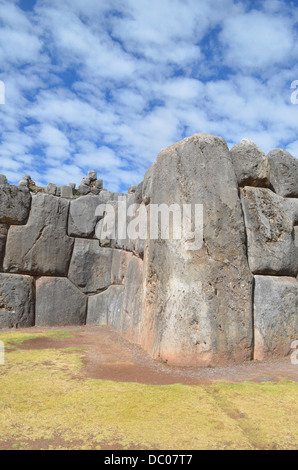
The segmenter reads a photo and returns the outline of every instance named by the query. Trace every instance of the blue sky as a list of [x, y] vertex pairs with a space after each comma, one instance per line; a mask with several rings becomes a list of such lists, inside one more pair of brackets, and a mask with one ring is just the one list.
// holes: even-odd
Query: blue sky
[[298, 2], [270, 0], [261, 1], [205, 0], [5, 0], [0, 2], [0, 78], [5, 84], [5, 105], [0, 105], [0, 173], [6, 175], [11, 183], [16, 183], [27, 173], [39, 184], [79, 182], [89, 169], [96, 170], [109, 190], [127, 190], [130, 185], [138, 183], [161, 149], [198, 131], [223, 136], [230, 147], [244, 138], [252, 139], [265, 153], [280, 146], [298, 157], [298, 106], [291, 102], [291, 83], [298, 78]]

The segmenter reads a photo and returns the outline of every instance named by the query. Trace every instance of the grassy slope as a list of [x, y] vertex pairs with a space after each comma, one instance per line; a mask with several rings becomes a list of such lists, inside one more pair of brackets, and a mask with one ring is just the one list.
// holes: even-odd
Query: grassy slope
[[51, 332], [31, 335], [16, 332], [1, 334], [0, 338], [11, 349], [6, 354], [6, 364], [0, 367], [0, 448], [27, 448], [34, 447], [49, 448], [98, 448], [105, 447], [142, 448], [171, 450], [188, 449], [246, 449], [261, 448], [296, 449], [298, 444], [297, 419], [298, 387], [294, 382], [265, 383], [219, 384], [212, 386], [187, 386], [183, 385], [153, 386], [138, 384], [85, 379], [80, 375], [82, 351], [61, 349], [33, 350], [17, 349], [21, 342], [32, 337], [47, 336], [55, 339], [64, 338], [69, 332]]

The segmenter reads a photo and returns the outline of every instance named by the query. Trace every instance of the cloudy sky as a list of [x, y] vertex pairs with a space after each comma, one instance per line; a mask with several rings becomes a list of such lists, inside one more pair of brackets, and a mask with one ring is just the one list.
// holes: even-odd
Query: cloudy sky
[[230, 147], [245, 137], [254, 140], [266, 153], [273, 148], [284, 147], [298, 158], [298, 106], [291, 102], [291, 83], [298, 79], [298, 1], [170, 0], [1, 0], [0, 8], [0, 79], [5, 85], [5, 104], [0, 104], [0, 173], [6, 175], [11, 183], [16, 183], [27, 173], [39, 184], [79, 182], [89, 169], [95, 169], [109, 190], [127, 190], [130, 185], [138, 183], [160, 150], [180, 139], [198, 132], [206, 132], [224, 137]]

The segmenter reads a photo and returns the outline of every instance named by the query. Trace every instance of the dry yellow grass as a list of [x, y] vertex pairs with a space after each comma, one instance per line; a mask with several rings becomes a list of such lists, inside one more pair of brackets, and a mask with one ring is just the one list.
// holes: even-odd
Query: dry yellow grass
[[[189, 386], [183, 385], [151, 386], [134, 383], [122, 383], [84, 378], [80, 376], [82, 351], [72, 349], [22, 350], [17, 347], [26, 339], [40, 336], [14, 332], [1, 334], [0, 339], [6, 343], [13, 343], [15, 348], [6, 353], [6, 364], [0, 367], [0, 448], [29, 448], [39, 441], [42, 448], [82, 448], [86, 449], [119, 446], [124, 448], [159, 449], [167, 450], [184, 449], [296, 449], [298, 444], [297, 408], [298, 394], [297, 384], [293, 382], [265, 383], [219, 384], [212, 386]], [[57, 339], [65, 337], [66, 332], [48, 332], [39, 335], [53, 337]]]

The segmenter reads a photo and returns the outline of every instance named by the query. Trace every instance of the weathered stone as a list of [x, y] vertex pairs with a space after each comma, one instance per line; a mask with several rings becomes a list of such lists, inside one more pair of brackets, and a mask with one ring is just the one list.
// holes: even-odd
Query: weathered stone
[[87, 309], [87, 297], [66, 278], [48, 277], [41, 277], [36, 282], [36, 326], [56, 326], [79, 325], [85, 324]]
[[287, 275], [296, 275], [297, 271], [297, 261], [295, 257], [295, 248], [292, 219], [286, 207], [285, 200], [268, 189], [245, 187], [241, 192], [241, 197], [246, 226], [247, 238], [248, 261], [252, 272], [256, 274]]
[[4, 175], [0, 175], [0, 185], [6, 185], [7, 183], [7, 177]]
[[91, 194], [95, 195], [99, 195], [100, 193], [100, 189], [96, 188], [97, 187], [92, 187], [91, 190]]
[[82, 197], [71, 201], [70, 206], [69, 218], [68, 227], [68, 233], [70, 236], [81, 237], [92, 237], [94, 233], [96, 225], [100, 217], [96, 215], [96, 210], [98, 206], [105, 203], [101, 197], [92, 195], [87, 195], [86, 197]]
[[52, 183], [48, 183], [47, 187], [46, 188], [46, 193], [50, 194], [51, 195], [56, 195], [57, 190], [57, 186], [56, 185]]
[[294, 197], [298, 198], [298, 159], [294, 158], [290, 153], [282, 149], [276, 149], [269, 152], [267, 156], [270, 164], [270, 182], [275, 192], [279, 195], [285, 197]]
[[61, 195], [61, 187], [57, 187], [56, 190], [56, 196], [60, 197]]
[[89, 178], [83, 178], [81, 182], [81, 185], [86, 186], [88, 186], [89, 187], [91, 183], [91, 179]]
[[29, 188], [29, 180], [22, 178], [24, 179], [20, 180], [19, 185], [19, 187], [24, 187], [22, 186]]
[[76, 187], [76, 183], [70, 183], [67, 185], [73, 189], [77, 188]]
[[132, 255], [129, 262], [125, 279], [124, 294], [123, 298], [120, 328], [121, 334], [130, 341], [140, 344], [142, 339], [142, 334], [147, 335], [142, 329], [143, 321], [143, 261]]
[[86, 325], [108, 325], [114, 328], [115, 330], [120, 331], [121, 325], [121, 321], [122, 307], [124, 291], [124, 286], [110, 286], [108, 289], [101, 293], [88, 298], [88, 309]]
[[115, 284], [119, 285], [124, 284], [124, 281], [126, 276], [128, 265], [131, 259], [132, 255], [133, 254], [122, 250], [115, 249], [114, 248], [112, 257], [111, 278], [111, 284]]
[[142, 197], [144, 204], [149, 205], [152, 193], [153, 178], [156, 165], [157, 164], [153, 163], [146, 172], [144, 178], [142, 185]]
[[143, 191], [143, 182], [142, 182], [137, 185], [135, 193], [135, 198], [134, 202], [137, 204], [141, 204], [143, 199], [142, 193]]
[[111, 249], [100, 247], [97, 240], [76, 239], [69, 269], [68, 278], [79, 288], [85, 293], [96, 293], [108, 287], [111, 283], [112, 255], [113, 254]]
[[89, 186], [81, 184], [80, 186], [79, 184], [78, 191], [80, 195], [86, 195], [90, 193], [91, 189]]
[[72, 252], [73, 240], [66, 235], [66, 229], [68, 217], [69, 201], [57, 198], [47, 194], [39, 193], [32, 198], [32, 207], [28, 221], [26, 226], [18, 227], [12, 226], [9, 231], [7, 241], [4, 262], [4, 271], [7, 272], [27, 274], [41, 275], [66, 276]]
[[71, 199], [73, 198], [73, 191], [71, 187], [69, 186], [64, 185], [62, 186], [61, 187], [61, 196], [62, 198]]
[[26, 223], [29, 215], [31, 203], [31, 195], [29, 191], [24, 191], [20, 190], [17, 186], [11, 185], [0, 185], [0, 223], [6, 224], [17, 225], [21, 225]]
[[297, 338], [298, 330], [298, 283], [294, 278], [286, 277], [260, 276], [255, 276], [254, 309], [254, 320], [255, 340], [254, 359], [259, 360], [263, 360], [275, 356], [284, 356], [288, 354], [291, 348], [291, 342]]
[[255, 143], [248, 139], [243, 139], [241, 142], [233, 147], [230, 152], [238, 183], [239, 186], [255, 186], [268, 187], [269, 185], [270, 168], [268, 160], [263, 152], [259, 149]]
[[285, 198], [285, 207], [288, 209], [294, 225], [298, 225], [298, 199], [296, 198]]
[[3, 271], [3, 262], [5, 251], [6, 242], [7, 238], [7, 234], [8, 232], [9, 226], [4, 224], [0, 224], [0, 271]]
[[88, 178], [90, 181], [91, 182], [96, 181], [97, 179], [97, 172], [91, 170], [89, 171], [88, 172]]
[[102, 190], [103, 188], [103, 180], [101, 179], [97, 179], [95, 183], [95, 187], [98, 189]]
[[183, 204], [204, 205], [204, 244], [191, 247], [185, 239], [154, 240], [149, 239], [145, 246], [144, 260], [145, 270], [145, 290], [144, 319], [142, 327], [141, 345], [154, 356], [175, 364], [186, 365], [194, 364], [207, 366], [241, 361], [250, 359], [252, 352], [252, 329], [251, 306], [252, 278], [247, 262], [245, 250], [245, 232], [235, 173], [228, 148], [224, 139], [204, 134], [197, 134], [173, 145], [160, 153], [152, 171], [147, 176], [151, 181], [149, 190], [143, 188], [143, 195], [147, 194], [145, 201], [149, 200], [151, 204], [177, 204], [181, 210]]
[[35, 316], [34, 285], [32, 277], [28, 276], [5, 274], [0, 274], [0, 328], [25, 327], [34, 326]]

